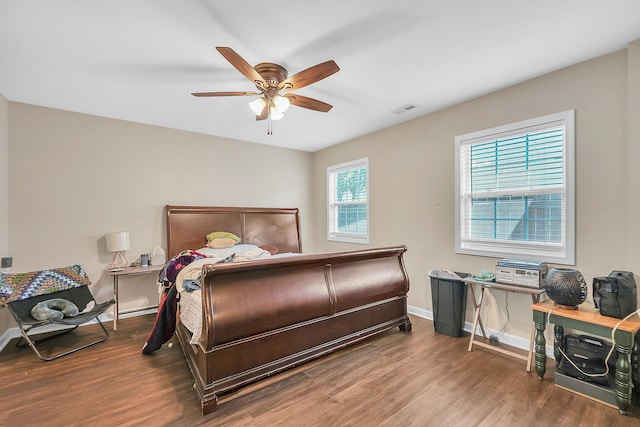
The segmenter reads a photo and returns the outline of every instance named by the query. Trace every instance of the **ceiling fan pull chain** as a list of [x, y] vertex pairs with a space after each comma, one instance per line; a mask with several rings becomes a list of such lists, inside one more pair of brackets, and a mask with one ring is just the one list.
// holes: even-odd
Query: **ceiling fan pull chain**
[[267, 119], [267, 135], [272, 135], [272, 121], [270, 113]]

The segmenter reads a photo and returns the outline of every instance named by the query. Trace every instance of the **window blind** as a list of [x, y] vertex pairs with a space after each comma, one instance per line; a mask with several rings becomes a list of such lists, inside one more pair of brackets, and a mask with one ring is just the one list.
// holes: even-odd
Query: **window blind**
[[[490, 255], [513, 255], [519, 253], [532, 259], [547, 256], [565, 258], [568, 249], [574, 245], [567, 239], [572, 237], [573, 218], [569, 218], [568, 200], [573, 203], [573, 178], [568, 179], [568, 153], [572, 153], [572, 131], [568, 132], [566, 116], [559, 118], [554, 115], [551, 121], [547, 117], [527, 122], [527, 126], [517, 125], [501, 128], [501, 132], [486, 132], [457, 138], [458, 222], [456, 226], [457, 249], [462, 253], [486, 252]], [[567, 144], [571, 138], [571, 147]]]
[[336, 240], [368, 242], [368, 159], [346, 163], [328, 168], [328, 229], [329, 239]]
[[561, 211], [564, 190], [563, 155], [563, 128], [556, 128], [540, 132], [520, 135], [469, 145], [467, 158], [470, 163], [469, 187], [465, 197], [469, 212], [468, 229], [465, 234], [470, 238], [561, 243], [563, 238]]

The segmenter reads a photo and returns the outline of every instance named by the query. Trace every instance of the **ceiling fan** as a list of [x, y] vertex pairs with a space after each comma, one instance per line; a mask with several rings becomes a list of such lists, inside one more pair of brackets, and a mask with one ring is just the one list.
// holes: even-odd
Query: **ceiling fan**
[[[313, 84], [339, 71], [338, 65], [332, 60], [321, 63], [299, 72], [289, 77], [287, 71], [283, 66], [273, 63], [261, 63], [253, 67], [232, 49], [228, 47], [215, 47], [237, 70], [254, 83], [258, 91], [212, 92], [203, 92], [191, 93], [197, 97], [234, 96], [260, 96], [249, 104], [256, 116], [256, 120], [279, 120], [290, 104], [299, 107], [322, 112], [327, 112], [332, 108], [330, 104], [311, 98], [291, 93], [291, 91]], [[269, 124], [267, 133], [271, 134], [271, 125]]]

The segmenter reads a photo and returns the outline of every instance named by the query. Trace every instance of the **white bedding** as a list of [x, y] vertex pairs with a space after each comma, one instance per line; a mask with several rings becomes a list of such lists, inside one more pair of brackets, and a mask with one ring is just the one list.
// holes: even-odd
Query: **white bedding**
[[192, 292], [182, 292], [180, 295], [180, 300], [179, 304], [180, 308], [179, 316], [182, 323], [192, 334], [190, 344], [197, 344], [201, 334], [202, 316], [201, 310], [202, 304], [201, 293], [200, 289]]

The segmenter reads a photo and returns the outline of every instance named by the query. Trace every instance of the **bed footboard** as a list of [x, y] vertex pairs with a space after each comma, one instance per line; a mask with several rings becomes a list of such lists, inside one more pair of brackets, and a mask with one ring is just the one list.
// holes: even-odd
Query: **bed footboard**
[[283, 371], [395, 327], [407, 332], [411, 330], [411, 323], [407, 313], [407, 295], [409, 283], [403, 260], [404, 246], [316, 255], [302, 255], [284, 258], [276, 258], [248, 263], [208, 266], [203, 269], [202, 293], [203, 309], [202, 333], [198, 345], [189, 345], [190, 333], [179, 324], [177, 333], [194, 378], [204, 414], [215, 411], [219, 396], [261, 379]]

